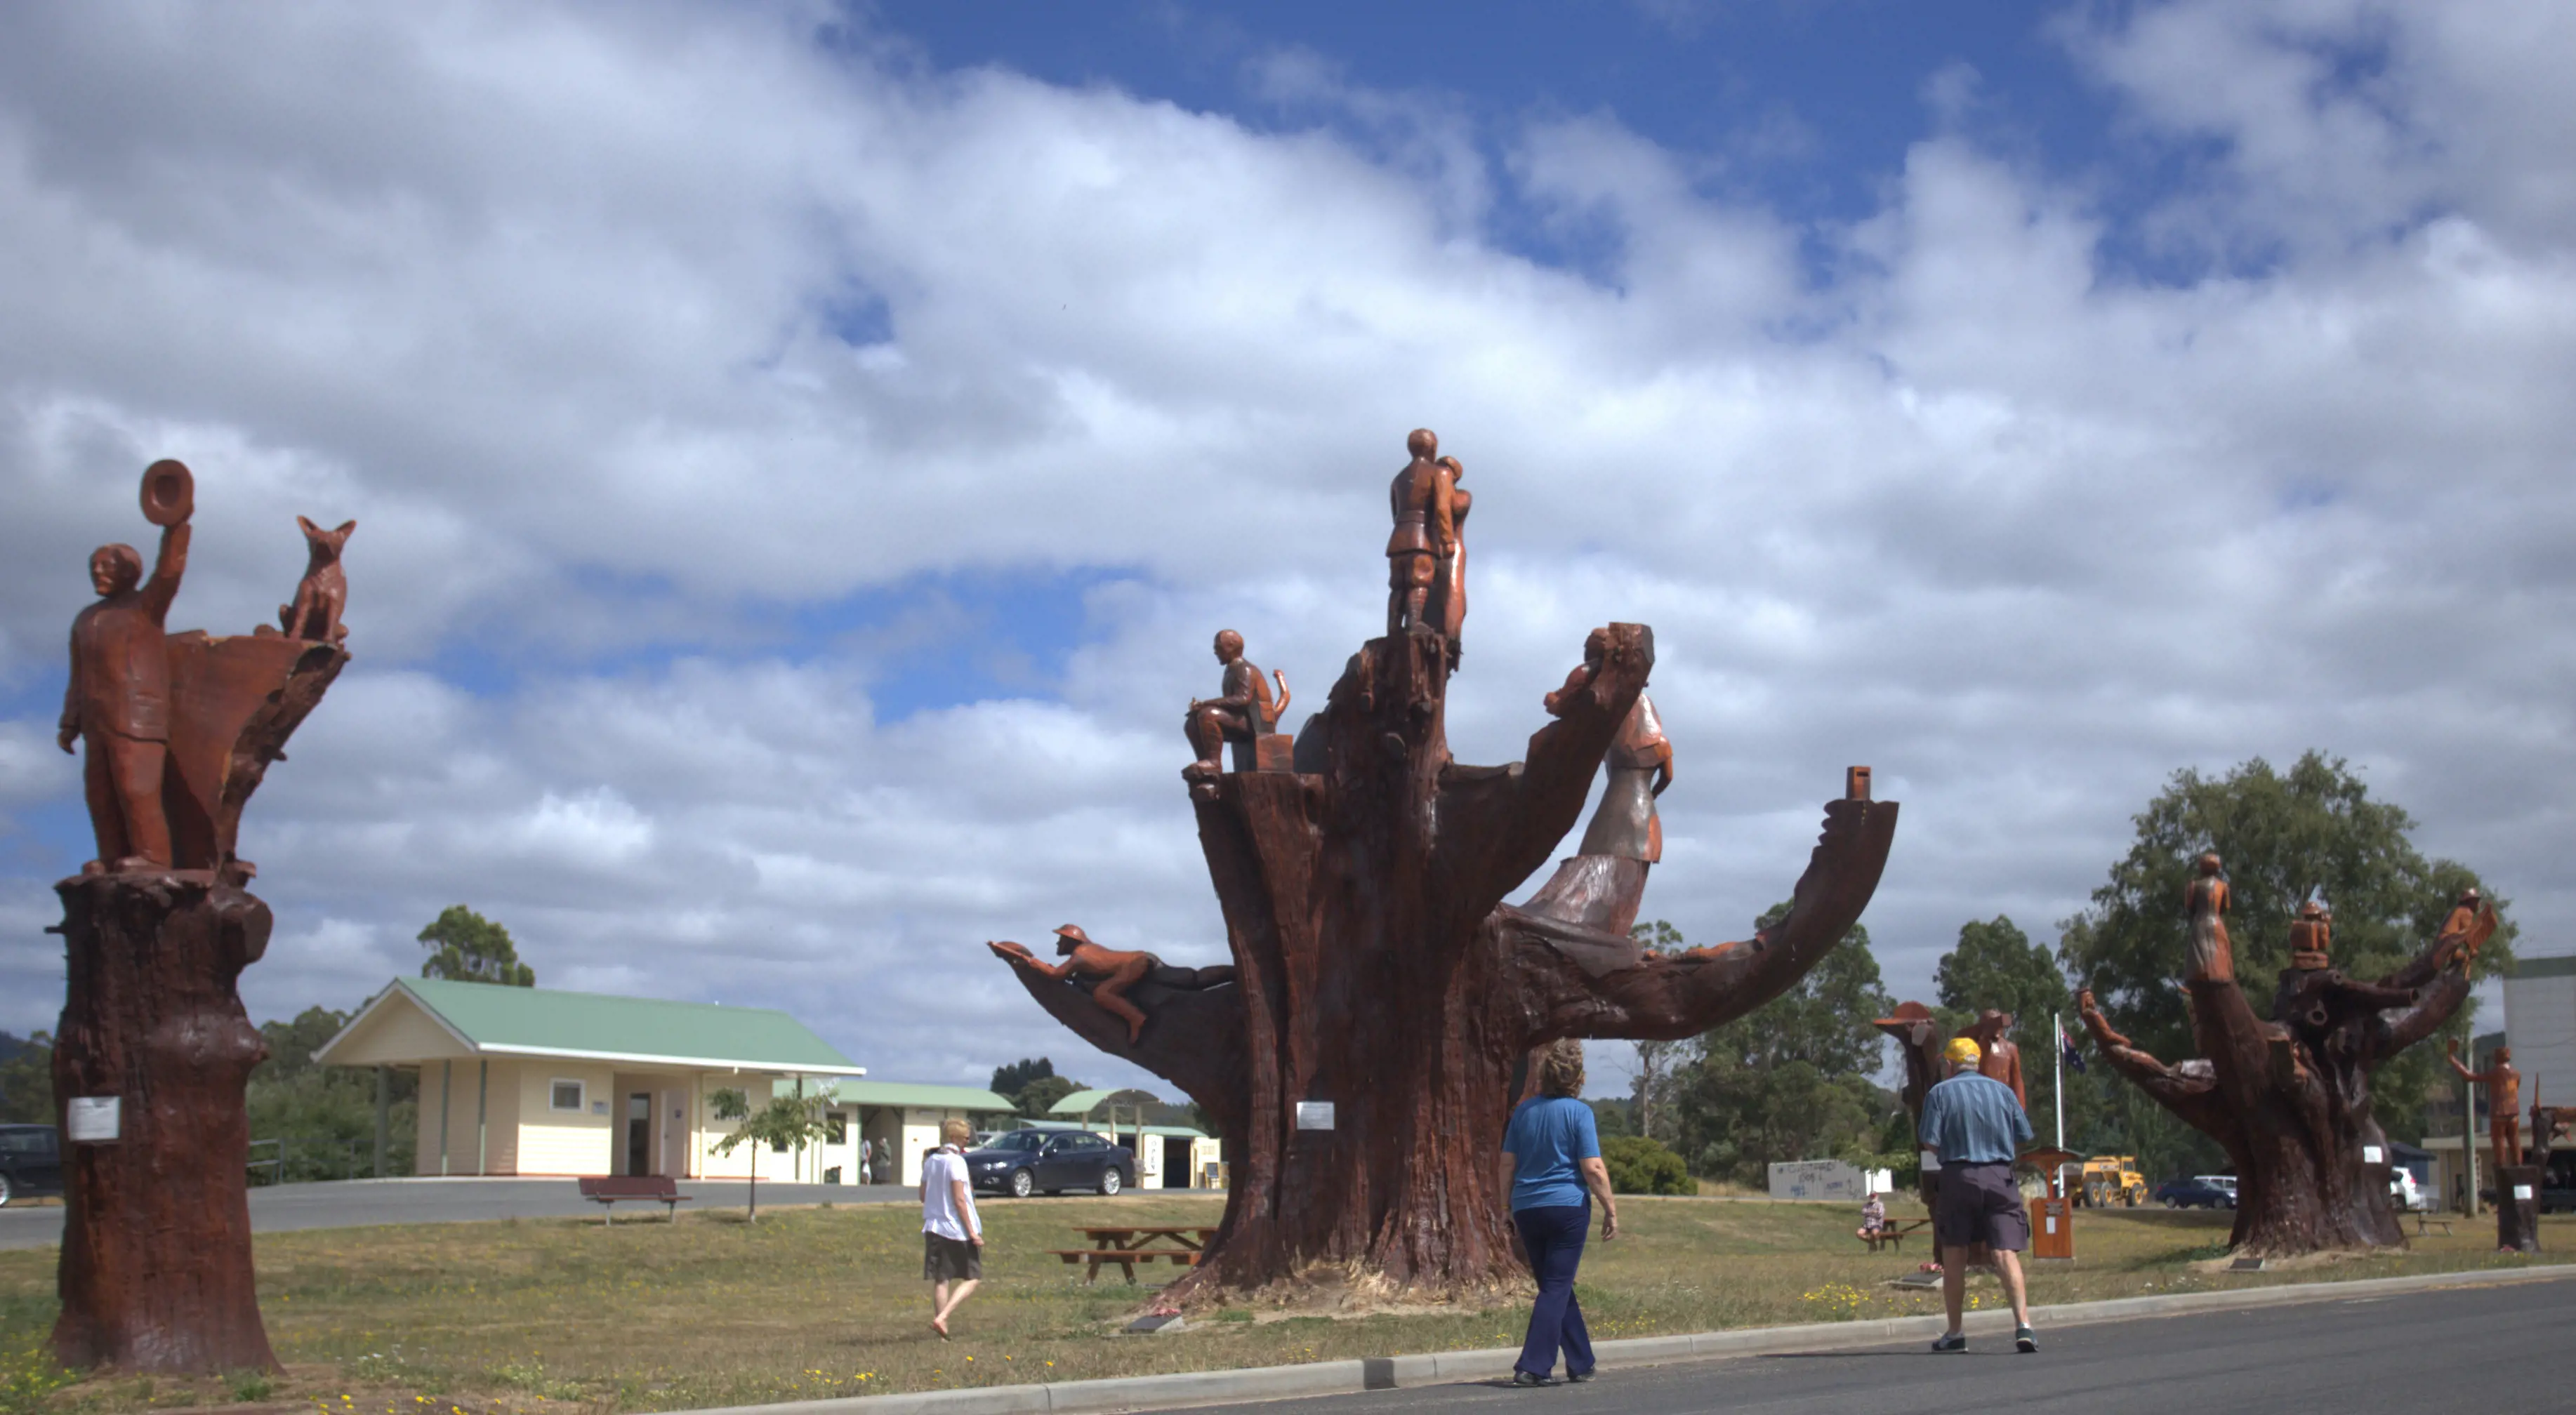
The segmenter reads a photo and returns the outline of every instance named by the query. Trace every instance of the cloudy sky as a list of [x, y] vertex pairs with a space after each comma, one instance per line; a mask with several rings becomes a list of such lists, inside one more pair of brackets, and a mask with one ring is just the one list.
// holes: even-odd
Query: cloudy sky
[[1920, 996], [1962, 921], [2005, 913], [2053, 940], [2171, 771], [2335, 751], [2514, 901], [2529, 953], [2569, 948], [2576, 418], [2576, 13], [2558, 4], [2293, 0], [1948, 6], [1794, 0], [1270, 9], [1114, 2], [1095, 6], [8, 6], [0, 21], [0, 1029], [52, 1026], [62, 979], [53, 882], [90, 856], [75, 763], [51, 742], [90, 547], [144, 536], [134, 485], [156, 456], [196, 468], [198, 540], [173, 625], [245, 631], [289, 595], [303, 561], [293, 516], [348, 520], [352, 665], [253, 804], [242, 837], [279, 928], [242, 988], [255, 1019], [351, 1004], [419, 963], [418, 928], [457, 901], [508, 923], [547, 986], [788, 1007], [883, 1078], [972, 1082], [1025, 1053], [1095, 1082], [1136, 1079], [1053, 1026], [979, 946], [1077, 920], [1105, 943], [1213, 963], [1224, 948], [1182, 784], [1181, 704], [1216, 685], [1208, 636], [1230, 625], [1312, 705], [1383, 612], [1384, 489], [1414, 425], [1437, 428], [1475, 489], [1473, 608], [1450, 728], [1462, 760], [1512, 758], [1590, 626], [1621, 618], [1657, 628], [1655, 696], [1681, 759], [1647, 911], [1713, 942], [1787, 893], [1845, 764], [1869, 762], [1906, 822], [1869, 922], [1895, 991]]

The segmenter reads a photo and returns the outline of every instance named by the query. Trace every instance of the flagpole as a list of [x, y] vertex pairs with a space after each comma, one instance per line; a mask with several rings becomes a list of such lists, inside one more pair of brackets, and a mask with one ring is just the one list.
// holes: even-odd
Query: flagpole
[[2052, 1021], [2054, 1074], [2053, 1095], [2055, 1108], [2056, 1146], [2060, 1151], [2064, 1150], [2064, 1120], [2063, 1089], [2064, 1058], [2067, 1047], [2067, 1040], [2057, 1013], [2052, 1011]]

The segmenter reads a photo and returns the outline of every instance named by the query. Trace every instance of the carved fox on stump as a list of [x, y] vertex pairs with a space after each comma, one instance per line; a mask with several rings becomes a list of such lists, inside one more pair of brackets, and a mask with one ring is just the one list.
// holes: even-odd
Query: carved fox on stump
[[345, 605], [347, 587], [340, 554], [356, 523], [353, 519], [325, 532], [306, 517], [296, 517], [308, 542], [309, 563], [291, 604], [280, 606], [279, 616], [286, 637], [339, 645], [347, 633], [340, 621]]

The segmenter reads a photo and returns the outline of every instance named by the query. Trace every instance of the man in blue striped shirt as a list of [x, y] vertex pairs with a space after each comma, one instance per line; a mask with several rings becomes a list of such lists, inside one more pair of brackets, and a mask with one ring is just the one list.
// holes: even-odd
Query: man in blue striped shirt
[[2025, 1281], [2017, 1254], [2028, 1247], [2030, 1223], [2011, 1170], [2020, 1145], [2034, 1138], [2026, 1114], [2011, 1088], [1978, 1072], [1983, 1053], [1977, 1039], [1962, 1036], [1951, 1040], [1945, 1055], [1949, 1077], [1931, 1088], [1924, 1099], [1919, 1142], [1937, 1153], [1940, 1167], [1935, 1202], [1935, 1231], [1943, 1256], [1943, 1286], [1949, 1331], [1932, 1345], [1935, 1352], [1965, 1352], [1963, 1325], [1966, 1252], [1973, 1244], [1991, 1248], [2015, 1318], [2017, 1350], [2036, 1352], [2036, 1338], [2029, 1323]]

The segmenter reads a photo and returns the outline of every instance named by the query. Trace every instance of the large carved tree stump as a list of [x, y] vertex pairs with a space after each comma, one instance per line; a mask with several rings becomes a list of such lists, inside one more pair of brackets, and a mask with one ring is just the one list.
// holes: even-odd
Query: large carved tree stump
[[[1497, 1156], [1531, 1049], [1565, 1036], [1680, 1039], [1742, 1014], [1786, 989], [1843, 937], [1873, 893], [1896, 824], [1895, 804], [1836, 800], [1789, 917], [1753, 940], [1671, 956], [1648, 955], [1624, 934], [1648, 873], [1644, 861], [1575, 856], [1524, 909], [1500, 902], [1542, 865], [1580, 815], [1592, 778], [1648, 677], [1654, 646], [1645, 626], [1609, 625], [1601, 657], [1550, 699], [1556, 719], [1531, 737], [1524, 763], [1478, 768], [1452, 762], [1445, 743], [1446, 640], [1414, 632], [1366, 643], [1298, 739], [1295, 772], [1224, 773], [1202, 787], [1196, 808], [1202, 846], [1226, 919], [1236, 981], [1205, 990], [1139, 986], [1127, 994], [1149, 1017], [1137, 1040], [1091, 1001], [1087, 987], [1014, 964], [1033, 997], [1090, 1042], [1169, 1078], [1207, 1110], [1222, 1131], [1233, 1168], [1226, 1215], [1205, 1261], [1167, 1294], [1179, 1298], [1320, 1276], [1464, 1294], [1516, 1278]], [[1299, 1129], [1303, 1102], [1331, 1103], [1332, 1129]]]
[[2500, 1250], [2536, 1254], [2540, 1252], [2538, 1195], [2545, 1179], [2542, 1166], [2524, 1164], [2501, 1167], [2496, 1174], [2497, 1245]]
[[208, 871], [78, 876], [57, 885], [65, 907], [69, 991], [52, 1063], [58, 1113], [78, 1097], [118, 1097], [119, 1135], [111, 1142], [70, 1144], [65, 1159], [66, 1225], [58, 1275], [62, 1309], [53, 1337], [55, 1353], [69, 1366], [176, 1372], [277, 1369], [256, 1302], [245, 1180], [248, 1138], [244, 1096], [248, 1074], [268, 1051], [236, 995], [238, 974], [265, 951], [272, 920], [266, 904]]
[[2078, 998], [2083, 1022], [2109, 1064], [2163, 1106], [2222, 1145], [2238, 1174], [2237, 1210], [2229, 1245], [2239, 1255], [2268, 1257], [2406, 1245], [2391, 1202], [2388, 1142], [2372, 1114], [2368, 1077], [2387, 1060], [2430, 1035], [2454, 1014], [2468, 993], [2467, 967], [2474, 953], [2446, 934], [2412, 962], [2377, 983], [2354, 982], [2332, 968], [2290, 968], [2281, 973], [2270, 1020], [2257, 1017], [2233, 976], [2197, 976], [2185, 982], [2199, 1056], [2171, 1066], [2137, 1048], [2109, 1026], [2089, 990]]

